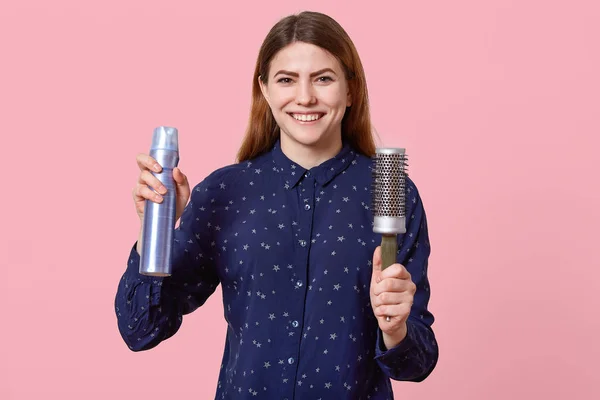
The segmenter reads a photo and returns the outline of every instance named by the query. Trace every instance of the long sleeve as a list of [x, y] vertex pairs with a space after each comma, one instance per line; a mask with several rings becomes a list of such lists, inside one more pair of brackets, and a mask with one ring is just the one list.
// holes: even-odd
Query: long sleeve
[[397, 262], [405, 266], [410, 273], [413, 281], [417, 287], [411, 312], [407, 321], [407, 336], [399, 345], [386, 351], [381, 332], [379, 328], [376, 352], [376, 360], [386, 375], [395, 380], [419, 382], [423, 380], [433, 371], [438, 359], [438, 348], [435, 336], [431, 328], [435, 318], [427, 309], [430, 296], [429, 281], [427, 275], [430, 246], [426, 217], [422, 202], [414, 183], [409, 180], [407, 187], [407, 232], [399, 238], [399, 249]]
[[211, 212], [202, 212], [210, 201], [210, 188], [206, 180], [192, 190], [191, 199], [182, 215], [180, 224], [175, 232], [173, 256], [173, 271], [170, 277], [150, 277], [139, 274], [139, 256], [134, 245], [130, 252], [127, 267], [119, 283], [115, 299], [115, 310], [120, 333], [125, 342], [132, 351], [139, 351], [151, 349], [175, 334], [182, 324], [183, 315], [190, 313], [202, 305], [215, 290], [219, 283], [219, 279], [214, 267], [209, 230], [203, 228], [210, 223], [212, 216]]

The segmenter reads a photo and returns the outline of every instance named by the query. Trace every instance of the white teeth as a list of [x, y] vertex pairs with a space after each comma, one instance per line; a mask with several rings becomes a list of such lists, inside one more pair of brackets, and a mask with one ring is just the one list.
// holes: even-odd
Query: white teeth
[[306, 122], [307, 121], [314, 121], [318, 119], [323, 115], [319, 114], [292, 114], [293, 118], [294, 118], [297, 120]]

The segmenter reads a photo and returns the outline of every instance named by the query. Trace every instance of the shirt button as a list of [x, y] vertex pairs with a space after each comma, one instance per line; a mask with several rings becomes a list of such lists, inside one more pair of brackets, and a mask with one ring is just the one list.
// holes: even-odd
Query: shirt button
[[297, 321], [293, 321], [292, 324], [293, 327], [297, 328], [299, 326], [299, 322]]
[[306, 241], [302, 240], [301, 239], [300, 244], [303, 248], [304, 247], [306, 246]]
[[306, 211], [310, 210], [311, 206], [309, 204], [305, 204], [305, 210], [308, 210]]
[[309, 177], [310, 176], [310, 172], [306, 172], [305, 175], [305, 177]]
[[296, 285], [297, 287], [301, 287], [303, 285], [302, 281], [298, 280], [296, 283]]
[[295, 360], [293, 360], [295, 359], [291, 357], [288, 359], [288, 363], [291, 364], [293, 364]]

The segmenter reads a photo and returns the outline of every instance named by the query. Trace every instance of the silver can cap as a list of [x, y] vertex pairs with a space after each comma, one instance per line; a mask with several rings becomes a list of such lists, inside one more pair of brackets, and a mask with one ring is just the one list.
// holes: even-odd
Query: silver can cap
[[154, 129], [151, 150], [167, 150], [178, 151], [178, 131], [176, 128], [164, 126], [160, 126]]

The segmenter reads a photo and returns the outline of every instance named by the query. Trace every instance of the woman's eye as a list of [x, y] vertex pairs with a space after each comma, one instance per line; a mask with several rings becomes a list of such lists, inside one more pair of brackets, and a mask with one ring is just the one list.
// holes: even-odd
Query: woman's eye
[[291, 81], [291, 79], [289, 78], [281, 78], [276, 82], [281, 83], [290, 83]]
[[318, 78], [318, 81], [321, 82], [329, 82], [334, 80], [331, 77], [327, 76], [322, 76]]

